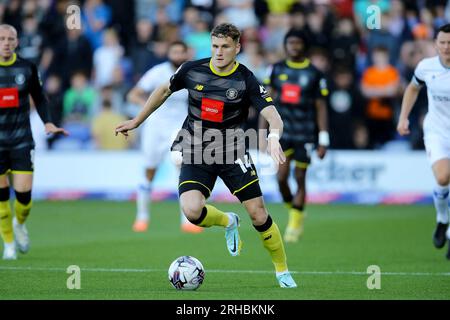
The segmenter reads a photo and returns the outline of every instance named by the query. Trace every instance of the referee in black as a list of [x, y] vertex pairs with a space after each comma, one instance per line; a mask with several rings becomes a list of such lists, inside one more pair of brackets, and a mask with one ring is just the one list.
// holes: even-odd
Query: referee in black
[[[189, 93], [189, 105], [188, 114], [181, 131], [172, 148], [182, 152], [183, 158], [180, 175], [179, 191], [182, 210], [191, 222], [202, 227], [220, 226], [224, 227], [228, 251], [233, 256], [239, 255], [242, 243], [238, 233], [239, 219], [237, 214], [230, 212], [226, 213], [206, 203], [206, 199], [210, 196], [217, 177], [221, 178], [229, 189], [241, 202], [250, 216], [254, 227], [258, 231], [261, 241], [271, 257], [279, 285], [283, 288], [293, 288], [297, 286], [288, 270], [283, 242], [278, 227], [268, 213], [264, 203], [257, 174], [246, 147], [243, 129], [239, 131], [247, 119], [249, 108], [252, 104], [269, 123], [268, 151], [278, 165], [286, 160], [279, 141], [283, 128], [283, 123], [266, 89], [260, 85], [251, 71], [235, 60], [240, 50], [240, 32], [233, 24], [224, 23], [215, 27], [211, 33], [212, 57], [184, 63], [172, 77], [170, 82], [156, 89], [148, 99], [143, 109], [136, 117], [117, 126], [115, 134], [121, 133], [127, 136], [129, 130], [135, 129], [160, 106], [174, 92], [186, 88]], [[201, 129], [201, 137], [196, 136], [196, 127]], [[229, 139], [230, 135], [235, 135], [236, 139]], [[208, 156], [213, 154], [214, 162]]]
[[[17, 260], [16, 243], [20, 252], [25, 253], [29, 250], [29, 242], [28, 233], [24, 223], [28, 216], [32, 205], [31, 194], [33, 175], [34, 145], [29, 119], [30, 111], [29, 95], [31, 95], [39, 115], [45, 125], [46, 134], [68, 134], [64, 129], [56, 127], [51, 121], [49, 112], [36, 65], [18, 56], [15, 51], [18, 45], [17, 31], [11, 25], [1, 24], [0, 29], [0, 229], [4, 244], [3, 260]], [[12, 183], [15, 193], [14, 210], [15, 214], [14, 219], [9, 201], [10, 197], [9, 174], [12, 174]]]

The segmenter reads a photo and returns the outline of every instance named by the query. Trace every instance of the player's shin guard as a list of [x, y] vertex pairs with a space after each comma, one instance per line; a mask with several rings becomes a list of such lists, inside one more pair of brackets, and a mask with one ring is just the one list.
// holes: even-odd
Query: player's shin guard
[[14, 202], [14, 206], [16, 217], [17, 220], [19, 224], [23, 224], [26, 220], [29, 215], [32, 205], [31, 196], [31, 191], [25, 192], [19, 192], [15, 191], [16, 197], [15, 201]]
[[449, 192], [449, 188], [448, 186], [444, 186], [436, 185], [434, 189], [433, 196], [434, 203], [437, 214], [437, 222], [444, 224], [448, 224], [449, 222], [449, 211], [448, 204]]
[[5, 188], [1, 188], [0, 191], [0, 233], [2, 238], [5, 243], [12, 243], [14, 240], [12, 220], [12, 214], [10, 205], [9, 200], [9, 187]]
[[202, 213], [200, 217], [197, 221], [191, 221], [192, 223], [202, 227], [220, 226], [227, 227], [229, 223], [229, 218], [227, 214], [210, 205], [205, 205], [205, 206], [202, 211]]
[[283, 272], [288, 270], [286, 259], [287, 261], [284, 247], [279, 229], [276, 223], [272, 221], [271, 217], [269, 215], [267, 219], [263, 225], [259, 226], [254, 226], [259, 233], [262, 242], [264, 246], [269, 253], [272, 259], [276, 272]]

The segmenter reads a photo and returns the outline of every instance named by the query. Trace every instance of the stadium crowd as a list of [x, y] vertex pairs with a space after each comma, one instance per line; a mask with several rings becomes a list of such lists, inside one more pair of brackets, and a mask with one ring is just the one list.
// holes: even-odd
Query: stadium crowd
[[[70, 137], [48, 138], [42, 135], [41, 124], [36, 112], [32, 111], [31, 118], [37, 148], [58, 150], [89, 149], [126, 149], [138, 147], [138, 139], [118, 139], [113, 133], [116, 124], [137, 114], [139, 107], [126, 102], [126, 95], [148, 69], [166, 60], [167, 47], [172, 41], [183, 40], [189, 45], [192, 60], [210, 56], [210, 31], [214, 25], [223, 22], [232, 22], [242, 31], [242, 51], [238, 57], [263, 83], [269, 65], [283, 59], [283, 36], [291, 28], [299, 28], [307, 33], [309, 40], [309, 56], [313, 64], [326, 75], [331, 90], [328, 101], [331, 149], [377, 149], [384, 148], [423, 149], [422, 122], [427, 109], [426, 90], [422, 90], [411, 118], [411, 135], [405, 138], [396, 135], [395, 124], [399, 113], [402, 94], [418, 62], [425, 57], [436, 55], [433, 42], [436, 31], [441, 25], [450, 21], [450, 1], [444, 0], [172, 0], [91, 0], [79, 1], [57, 0], [10, 0], [0, 2], [0, 21], [14, 26], [19, 31], [19, 55], [34, 62], [38, 65], [49, 101], [54, 122], [71, 132]], [[69, 30], [66, 23], [70, 13], [66, 10], [71, 4], [80, 7], [81, 27]], [[248, 127], [256, 127], [258, 115], [251, 111], [248, 123]], [[367, 10], [370, 5], [376, 5], [381, 14], [378, 20], [373, 10]]]

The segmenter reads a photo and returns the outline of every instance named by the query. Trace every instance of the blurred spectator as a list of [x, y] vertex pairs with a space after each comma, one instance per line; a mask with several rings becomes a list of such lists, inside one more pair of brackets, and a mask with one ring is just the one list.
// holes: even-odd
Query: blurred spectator
[[244, 47], [240, 54], [238, 55], [237, 60], [241, 63], [248, 67], [254, 74], [258, 80], [262, 82], [266, 75], [267, 68], [267, 64], [265, 63], [261, 45], [258, 41], [251, 40], [246, 42]]
[[348, 67], [352, 67], [355, 65], [356, 55], [358, 50], [359, 42], [359, 38], [356, 32], [356, 29], [353, 22], [350, 18], [345, 18], [338, 21], [337, 26], [334, 32], [333, 32], [330, 46], [332, 55], [333, 65], [344, 65]]
[[41, 34], [38, 30], [38, 23], [36, 19], [33, 15], [29, 15], [24, 17], [22, 21], [22, 31], [19, 35], [19, 52], [20, 56], [33, 62], [34, 64], [39, 65], [42, 52], [43, 38]]
[[103, 33], [110, 24], [112, 15], [110, 7], [104, 4], [102, 0], [86, 0], [82, 9], [82, 18], [83, 30], [91, 45], [94, 50], [98, 48], [102, 43]]
[[381, 19], [381, 28], [377, 29], [369, 30], [367, 36], [367, 43], [366, 43], [368, 51], [367, 54], [367, 65], [373, 64], [372, 58], [374, 49], [381, 46], [385, 47], [387, 50], [390, 64], [396, 65], [399, 53], [400, 48], [396, 38], [390, 33], [389, 28], [391, 21], [390, 15], [386, 14], [382, 14]]
[[278, 55], [279, 56], [284, 56], [283, 44], [283, 40], [284, 36], [289, 29], [290, 19], [289, 15], [282, 15], [269, 13], [266, 17], [265, 23], [260, 29], [260, 35], [263, 45], [264, 50]]
[[349, 124], [357, 120], [363, 118], [363, 114], [360, 109], [364, 102], [358, 88], [355, 84], [354, 78], [352, 70], [341, 66], [336, 69], [333, 73], [332, 81], [330, 81], [330, 94], [328, 97], [328, 103], [329, 109], [328, 113], [329, 117], [329, 125], [331, 144], [331, 149], [349, 149], [353, 148], [353, 128]]
[[185, 40], [187, 45], [193, 49], [194, 55], [193, 59], [195, 60], [205, 58], [211, 56], [210, 31], [209, 32], [208, 22], [200, 19], [195, 24], [195, 30], [191, 34], [187, 36]]
[[94, 51], [93, 64], [94, 62], [94, 72], [95, 76], [94, 81], [95, 86], [99, 88], [108, 85], [112, 83], [113, 76], [114, 70], [120, 66], [121, 59], [124, 53], [124, 49], [120, 44], [117, 34], [114, 29], [109, 29], [104, 32], [103, 39], [103, 44]]
[[400, 77], [399, 73], [393, 66], [389, 64], [389, 55], [386, 47], [378, 47], [373, 50], [373, 60], [374, 64], [366, 69], [363, 74], [361, 82], [361, 88], [363, 96], [369, 99], [366, 110], [367, 119], [371, 145], [373, 147], [379, 147], [394, 137], [395, 128], [394, 125], [394, 111], [396, 100], [399, 96], [400, 82]]
[[329, 56], [326, 50], [322, 48], [318, 47], [314, 47], [309, 50], [309, 57], [311, 61], [311, 63], [323, 73], [325, 74], [325, 78], [327, 75], [330, 71], [331, 67], [331, 64]]
[[148, 13], [147, 19], [148, 17], [152, 23], [158, 23], [158, 15], [163, 12], [167, 17], [168, 21], [175, 24], [180, 22], [182, 17], [182, 12], [184, 5], [184, 0], [157, 0], [153, 1], [147, 2], [148, 6], [146, 11], [144, 11]]
[[65, 123], [70, 122], [85, 123], [85, 124], [90, 122], [93, 116], [93, 108], [96, 97], [96, 90], [89, 85], [88, 79], [84, 73], [80, 71], [81, 72], [75, 72], [71, 79], [71, 87], [64, 93], [63, 110], [63, 122]]
[[257, 26], [258, 22], [253, 7], [253, 0], [218, 0], [218, 8], [230, 23], [234, 24], [237, 28], [241, 30], [246, 28], [253, 27]]
[[[61, 77], [55, 74], [50, 74], [47, 78], [44, 87], [46, 93], [49, 101], [48, 103], [48, 107], [50, 111], [52, 121], [55, 125], [59, 127], [62, 125], [63, 109], [63, 94], [62, 81]], [[53, 144], [58, 138], [59, 140], [60, 135], [56, 135], [47, 139], [48, 147], [50, 149], [52, 149]]]
[[5, 10], [3, 20], [4, 23], [12, 25], [17, 31], [20, 36], [22, 24], [21, 18], [22, 20], [21, 13], [21, 1], [19, 0], [9, 0], [11, 1], [7, 1]]
[[111, 101], [107, 100], [103, 100], [102, 104], [102, 108], [99, 114], [93, 119], [92, 124], [92, 135], [95, 140], [96, 147], [101, 150], [122, 150], [126, 149], [131, 145], [134, 140], [134, 134], [132, 134], [126, 139], [120, 136], [116, 136], [113, 134], [117, 124], [127, 120], [126, 118], [120, 114], [113, 111], [112, 108]]
[[365, 122], [360, 120], [357, 120], [352, 122], [353, 135], [353, 148], [359, 150], [365, 150], [370, 149], [370, 143], [369, 132], [367, 128], [367, 126]]

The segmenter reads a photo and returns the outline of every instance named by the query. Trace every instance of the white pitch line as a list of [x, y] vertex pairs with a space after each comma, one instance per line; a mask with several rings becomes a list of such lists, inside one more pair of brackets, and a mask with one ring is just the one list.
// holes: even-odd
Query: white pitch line
[[[124, 273], [141, 273], [164, 272], [168, 271], [164, 269], [145, 269], [123, 268], [86, 268], [80, 267], [80, 271], [93, 272], [101, 272]], [[37, 267], [15, 266], [0, 266], [0, 270], [25, 271], [41, 271], [62, 272], [66, 272], [66, 268], [56, 267]], [[366, 275], [369, 273], [358, 271], [291, 271], [292, 274], [309, 275]], [[434, 273], [428, 272], [381, 272], [381, 275], [400, 276], [421, 276], [426, 277], [439, 276], [446, 277], [450, 276], [450, 272], [438, 272]], [[210, 269], [206, 269], [207, 272], [216, 273], [249, 273], [270, 274], [274, 271], [262, 270], [232, 270]]]

